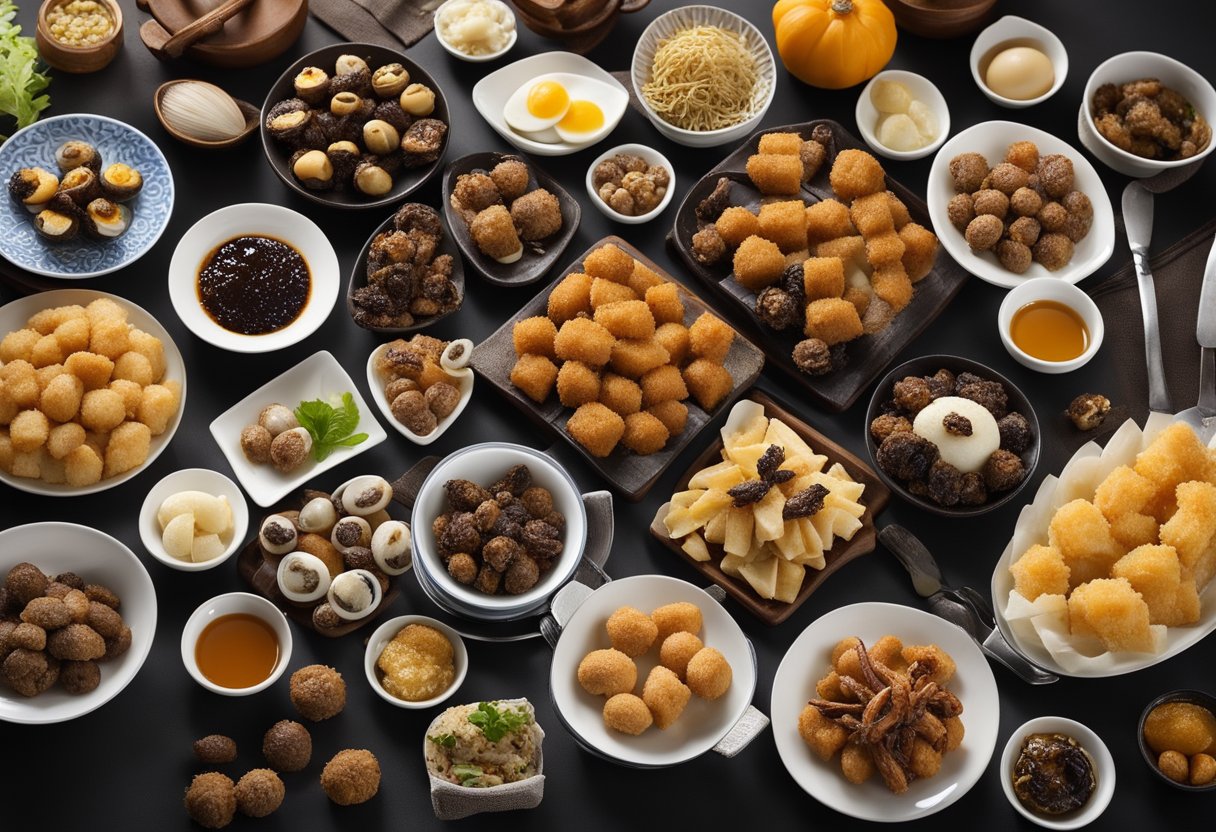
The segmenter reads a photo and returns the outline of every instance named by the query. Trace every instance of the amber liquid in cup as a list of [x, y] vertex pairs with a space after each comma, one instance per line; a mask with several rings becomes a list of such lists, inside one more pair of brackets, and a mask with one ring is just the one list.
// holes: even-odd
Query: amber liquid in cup
[[255, 686], [270, 677], [279, 659], [280, 649], [278, 639], [272, 627], [258, 616], [244, 613], [236, 613], [219, 617], [204, 628], [196, 642], [195, 657], [199, 669], [203, 676], [220, 687], [238, 689]]
[[1029, 303], [1018, 309], [1013, 315], [1010, 326], [1010, 335], [1014, 344], [1024, 352], [1034, 358], [1045, 361], [1061, 362], [1073, 360], [1084, 354], [1089, 345], [1090, 334], [1081, 316], [1071, 307], [1057, 301], [1041, 300]]

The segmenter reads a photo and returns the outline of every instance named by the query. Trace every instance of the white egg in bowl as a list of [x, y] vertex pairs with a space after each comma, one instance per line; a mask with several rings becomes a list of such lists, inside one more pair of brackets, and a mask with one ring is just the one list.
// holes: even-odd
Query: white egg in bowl
[[616, 126], [623, 114], [629, 98], [622, 90], [593, 78], [572, 73], [554, 72], [534, 77], [516, 88], [503, 106], [503, 119], [510, 129], [533, 141], [548, 144], [564, 143], [580, 146], [592, 144], [605, 136]]

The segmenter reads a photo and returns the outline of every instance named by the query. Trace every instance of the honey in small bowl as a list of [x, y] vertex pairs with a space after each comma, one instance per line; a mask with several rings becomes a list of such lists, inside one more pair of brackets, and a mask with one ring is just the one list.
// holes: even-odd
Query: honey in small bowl
[[1043, 361], [1062, 362], [1073, 360], [1083, 355], [1089, 347], [1090, 333], [1080, 314], [1066, 304], [1051, 300], [1037, 300], [1024, 305], [1014, 312], [1010, 325], [1010, 335], [1014, 344], [1027, 355]]
[[280, 645], [276, 634], [271, 625], [258, 616], [245, 613], [235, 613], [222, 616], [209, 623], [200, 634], [196, 643], [195, 656], [198, 669], [206, 679], [218, 686], [231, 689], [241, 689], [255, 686], [269, 678], [274, 671], [280, 656]]

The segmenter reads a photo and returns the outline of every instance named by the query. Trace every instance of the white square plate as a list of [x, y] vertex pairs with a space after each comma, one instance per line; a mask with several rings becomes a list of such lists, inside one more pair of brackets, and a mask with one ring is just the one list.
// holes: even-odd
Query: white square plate
[[[256, 390], [214, 420], [210, 426], [210, 431], [243, 487], [257, 506], [268, 507], [320, 474], [385, 441], [388, 435], [375, 418], [373, 410], [362, 397], [351, 378], [329, 352], [321, 350]], [[310, 460], [289, 474], [281, 474], [270, 464], [256, 465], [246, 458], [240, 447], [240, 434], [244, 427], [255, 422], [262, 408], [270, 404], [279, 403], [293, 409], [302, 401], [339, 396], [351, 392], [361, 417], [355, 432], [367, 432], [368, 438], [358, 446], [337, 448], [322, 463]]]

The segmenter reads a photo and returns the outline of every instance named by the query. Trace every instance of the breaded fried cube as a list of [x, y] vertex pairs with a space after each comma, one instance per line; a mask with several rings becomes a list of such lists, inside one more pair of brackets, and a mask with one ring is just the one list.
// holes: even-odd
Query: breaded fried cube
[[626, 284], [620, 284], [601, 278], [593, 278], [589, 297], [591, 309], [595, 310], [602, 306], [613, 303], [638, 299], [632, 290]]
[[123, 320], [111, 318], [104, 318], [94, 322], [91, 327], [89, 351], [115, 359], [130, 350], [129, 325]]
[[739, 246], [747, 237], [758, 234], [760, 229], [758, 216], [745, 208], [738, 206], [730, 206], [725, 209], [715, 222], [715, 227], [723, 241], [731, 248]]
[[74, 418], [79, 409], [84, 391], [82, 383], [73, 375], [65, 373], [54, 377], [42, 392], [39, 401], [39, 408], [48, 418], [58, 422], [67, 422]]
[[609, 365], [616, 372], [631, 379], [639, 379], [650, 370], [670, 362], [670, 357], [665, 348], [653, 338], [645, 340], [619, 339], [612, 347]]
[[682, 324], [684, 319], [684, 308], [678, 287], [675, 283], [665, 282], [645, 290], [645, 303], [649, 308], [654, 320], [657, 324], [672, 323]]
[[41, 368], [56, 364], [60, 364], [67, 355], [62, 351], [57, 338], [53, 335], [46, 335], [40, 337], [31, 350], [28, 359], [35, 368]]
[[1142, 545], [1129, 552], [1117, 561], [1111, 569], [1111, 578], [1125, 578], [1144, 600], [1149, 609], [1150, 623], [1174, 626], [1195, 622], [1177, 620], [1174, 607], [1182, 579], [1182, 567], [1176, 552], [1170, 545]]
[[907, 224], [912, 221], [909, 210], [904, 202], [897, 197], [893, 192], [887, 191], [888, 208], [891, 212], [894, 227], [897, 231], [902, 229]]
[[800, 156], [803, 139], [798, 133], [790, 132], [774, 132], [761, 135], [758, 146], [758, 154], [771, 154]]
[[626, 285], [633, 273], [635, 261], [630, 255], [614, 244], [606, 244], [592, 251], [583, 261], [584, 271], [593, 278], [598, 278], [619, 284]]
[[1059, 550], [1054, 547], [1035, 544], [1009, 566], [1015, 583], [1014, 588], [1020, 595], [1032, 602], [1042, 595], [1047, 594], [1067, 595], [1069, 588], [1069, 568]]
[[22, 359], [17, 359], [0, 366], [0, 379], [3, 383], [3, 390], [8, 399], [19, 408], [34, 406], [38, 401], [40, 394], [40, 387], [35, 370], [30, 363]]
[[136, 468], [146, 462], [150, 449], [151, 433], [147, 425], [140, 422], [124, 422], [112, 431], [105, 451], [103, 475], [108, 478]]
[[866, 258], [870, 265], [876, 269], [884, 266], [901, 263], [905, 248], [903, 241], [896, 232], [891, 231], [871, 237], [866, 239]]
[[808, 243], [812, 245], [841, 237], [855, 235], [857, 232], [852, 223], [848, 206], [837, 200], [828, 198], [808, 206], [805, 208], [806, 234]]
[[45, 447], [50, 456], [55, 459], [63, 459], [74, 450], [84, 444], [86, 434], [82, 426], [74, 422], [69, 422], [54, 427], [50, 430]]
[[39, 450], [47, 441], [51, 427], [50, 423], [46, 415], [40, 411], [35, 409], [20, 411], [13, 419], [9, 426], [9, 439], [15, 453], [29, 453]]
[[514, 365], [510, 374], [510, 382], [538, 404], [542, 404], [552, 390], [558, 374], [558, 369], [550, 359], [536, 354], [526, 354], [519, 357]]
[[895, 635], [885, 635], [869, 646], [867, 652], [872, 661], [878, 662], [887, 668], [894, 670], [900, 670], [906, 665], [901, 654], [903, 647], [902, 641]]
[[1094, 636], [1101, 640], [1108, 651], [1150, 652], [1155, 648], [1150, 628], [1150, 616], [1147, 603], [1125, 578], [1103, 578], [1092, 580], [1075, 588], [1068, 598], [1070, 629], [1073, 634]]
[[758, 190], [765, 195], [798, 195], [802, 183], [803, 171], [801, 159], [797, 156], [761, 153], [749, 157], [745, 166], [747, 174]]
[[805, 210], [802, 200], [788, 200], [769, 203], [762, 205], [758, 213], [759, 229], [759, 236], [776, 243], [784, 254], [806, 248], [807, 244]]
[[850, 205], [849, 214], [853, 225], [862, 236], [867, 238], [895, 231], [894, 223], [887, 192], [883, 191], [856, 198]]
[[649, 650], [656, 640], [658, 629], [651, 618], [640, 610], [630, 606], [617, 608], [609, 617], [606, 623], [606, 628], [612, 647], [632, 658], [636, 658]]
[[801, 738], [821, 760], [828, 761], [845, 746], [850, 734], [844, 727], [822, 715], [814, 705], [807, 704], [799, 715], [798, 730]]
[[1163, 490], [1167, 487], [1172, 497], [1174, 487], [1183, 482], [1207, 478], [1212, 466], [1206, 449], [1199, 441], [1193, 429], [1182, 422], [1175, 422], [1162, 431], [1137, 457], [1134, 466], [1135, 471], [1155, 483]]
[[853, 149], [845, 149], [838, 153], [829, 172], [829, 182], [838, 199], [849, 200], [886, 190], [884, 174], [881, 165], [875, 157], [865, 151]]
[[938, 239], [932, 231], [915, 222], [908, 222], [898, 229], [898, 235], [905, 247], [901, 260], [909, 278], [914, 284], [930, 274], [936, 259], [938, 248]]
[[635, 259], [632, 273], [628, 281], [629, 288], [640, 298], [644, 298], [650, 288], [669, 282], [659, 274], [641, 262]]
[[1160, 623], [1170, 626], [1179, 626], [1191, 624], [1198, 622], [1201, 611], [1201, 606], [1197, 587], [1193, 577], [1183, 577], [1180, 581], [1177, 594], [1175, 596], [1170, 617], [1163, 619]]
[[[61, 352], [65, 357], [74, 352], [87, 350], [90, 338], [91, 327], [86, 317], [68, 319], [59, 324], [53, 333], [59, 345]], [[136, 341], [131, 337], [132, 348], [135, 349]], [[163, 373], [163, 347], [162, 349], [161, 361]], [[148, 337], [146, 333], [140, 333]]]
[[785, 270], [785, 259], [777, 244], [758, 235], [753, 235], [746, 238], [738, 247], [733, 258], [733, 268], [735, 279], [745, 287], [755, 292], [777, 281]]
[[81, 380], [86, 391], [94, 390], [106, 387], [110, 381], [114, 367], [113, 361], [105, 356], [92, 352], [77, 352], [69, 356], [64, 362], [64, 366], [67, 371]]
[[128, 351], [120, 356], [115, 361], [114, 370], [112, 374], [112, 379], [122, 379], [134, 381], [142, 387], [153, 383], [154, 374], [150, 363], [144, 355], [133, 351]]
[[1124, 514], [1141, 512], [1157, 490], [1154, 483], [1124, 464], [1112, 470], [1097, 487], [1093, 501], [1095, 505], [1110, 522]]
[[945, 687], [954, 676], [956, 671], [956, 663], [950, 655], [935, 644], [927, 645], [906, 645], [900, 653], [910, 667], [914, 664], [919, 663], [924, 667], [929, 668], [929, 678], [940, 687]]
[[1155, 517], [1138, 513], [1130, 512], [1116, 516], [1110, 520], [1111, 534], [1119, 545], [1124, 549], [1129, 551], [1141, 545], [1154, 543], [1159, 540], [1159, 525]]
[[649, 339], [654, 335], [656, 322], [648, 304], [641, 300], [623, 300], [595, 307], [594, 318], [595, 322], [600, 324], [616, 338]]
[[668, 400], [652, 405], [645, 410], [663, 423], [668, 432], [669, 436], [676, 436], [682, 433], [687, 423], [688, 411], [687, 407], [682, 401]]
[[88, 430], [100, 432], [112, 431], [126, 419], [126, 409], [124, 399], [117, 393], [109, 388], [87, 391], [82, 398], [80, 408], [80, 423]]
[[856, 785], [864, 783], [874, 775], [876, 769], [871, 752], [865, 747], [856, 742], [847, 742], [841, 750], [841, 771], [846, 780]]
[[35, 329], [24, 328], [7, 333], [0, 342], [0, 363], [6, 364], [10, 362], [19, 360], [28, 361], [34, 347], [43, 336]]
[[91, 324], [95, 325], [102, 321], [113, 320], [123, 322], [127, 321], [128, 313], [124, 308], [114, 301], [108, 298], [98, 298], [88, 304], [85, 308], [85, 313]]
[[964, 724], [959, 716], [953, 716], [942, 720], [947, 732], [947, 740], [946, 751], [954, 751], [960, 747], [965, 734]]
[[1213, 545], [1213, 537], [1216, 533], [1216, 487], [1207, 482], [1194, 481], [1178, 484], [1176, 492], [1178, 506], [1173, 516], [1160, 527], [1160, 542], [1174, 548], [1183, 566], [1194, 573], [1197, 585], [1204, 586], [1211, 575], [1200, 575], [1197, 568], [1206, 550]]
[[662, 449], [669, 438], [669, 434], [663, 422], [648, 412], [641, 411], [630, 414], [624, 417], [625, 428], [622, 436], [621, 443], [634, 452], [641, 455], [649, 455]]
[[632, 380], [617, 374], [609, 372], [605, 373], [601, 381], [599, 402], [621, 416], [625, 416], [640, 411], [642, 402], [642, 392], [640, 386]]
[[554, 343], [557, 333], [557, 328], [551, 319], [546, 316], [533, 316], [519, 321], [514, 324], [512, 332], [514, 349], [517, 355], [532, 354], [542, 355], [551, 359], [555, 358]]
[[837, 257], [846, 262], [865, 263], [866, 247], [864, 238], [859, 235], [848, 235], [819, 243], [813, 247], [817, 257]]
[[22, 452], [13, 450], [9, 470], [11, 474], [17, 477], [32, 479], [40, 479], [42, 475], [42, 461], [45, 455], [43, 449], [39, 448], [32, 451]]
[[554, 351], [557, 358], [563, 360], [578, 360], [594, 367], [604, 366], [611, 358], [616, 340], [609, 331], [595, 321], [585, 318], [574, 318], [563, 323], [555, 336]]
[[161, 435], [165, 431], [177, 412], [179, 403], [178, 397], [167, 387], [159, 384], [150, 384], [143, 389], [143, 396], [136, 415], [136, 419], [147, 426], [153, 436]]
[[845, 286], [844, 262], [838, 257], [810, 257], [803, 262], [803, 281], [805, 297], [808, 302], [823, 298], [838, 298], [842, 296]]
[[692, 355], [719, 363], [723, 362], [728, 354], [736, 333], [732, 327], [710, 312], [703, 312], [689, 328], [689, 344]]
[[[162, 380], [166, 369], [163, 344], [160, 339], [137, 328], [132, 328], [129, 332], [128, 337], [131, 351], [141, 354], [148, 360], [152, 370], [154, 384]], [[56, 337], [60, 337], [59, 329], [56, 329]]]
[[566, 321], [574, 318], [581, 313], [591, 313], [590, 294], [593, 279], [585, 273], [572, 272], [560, 281], [551, 292], [547, 304], [547, 314], [556, 326], [560, 326]]
[[847, 702], [852, 701], [852, 696], [843, 689], [840, 683], [840, 675], [833, 669], [824, 677], [817, 681], [815, 689], [818, 697], [830, 701]]
[[523, 246], [509, 210], [501, 204], [495, 204], [478, 211], [468, 225], [469, 234], [479, 251], [486, 256], [503, 263], [515, 262], [522, 254]]
[[661, 665], [656, 665], [650, 672], [643, 686], [642, 698], [654, 718], [654, 725], [661, 730], [668, 728], [677, 720], [691, 697], [691, 691], [672, 671]]
[[856, 308], [852, 303], [839, 298], [822, 298], [808, 303], [806, 309], [804, 334], [809, 338], [819, 338], [830, 346], [835, 344], [849, 341], [862, 335], [864, 330]]
[[687, 387], [677, 366], [670, 364], [666, 364], [649, 371], [642, 376], [640, 383], [643, 407], [649, 407], [664, 401], [686, 399], [689, 394]]
[[867, 310], [873, 298], [873, 294], [872, 287], [848, 286], [843, 294], [843, 298], [854, 305], [857, 310], [859, 316], [864, 317]]
[[729, 394], [735, 383], [729, 372], [722, 365], [706, 359], [697, 359], [683, 369], [682, 375], [690, 393], [704, 411], [710, 412]]
[[874, 294], [890, 305], [896, 314], [901, 311], [911, 302], [913, 294], [912, 282], [899, 261], [876, 268], [871, 277], [871, 284]]
[[688, 330], [682, 323], [674, 322], [669, 322], [659, 325], [655, 332], [654, 340], [662, 346], [668, 352], [670, 363], [677, 365], [682, 365], [688, 353], [690, 339]]
[[1058, 508], [1049, 525], [1049, 544], [1058, 549], [1070, 570], [1070, 585], [1073, 589], [1080, 584], [1097, 577], [1106, 577], [1110, 567], [1123, 554], [1110, 532], [1109, 523], [1093, 503], [1078, 498]]
[[566, 430], [572, 438], [587, 450], [592, 456], [602, 458], [608, 456], [616, 446], [623, 435], [625, 426], [622, 417], [599, 402], [591, 402], [578, 407], [566, 422]]
[[563, 406], [573, 408], [598, 399], [600, 394], [601, 379], [598, 372], [582, 362], [572, 360], [563, 362], [556, 377], [556, 386], [559, 398]]

